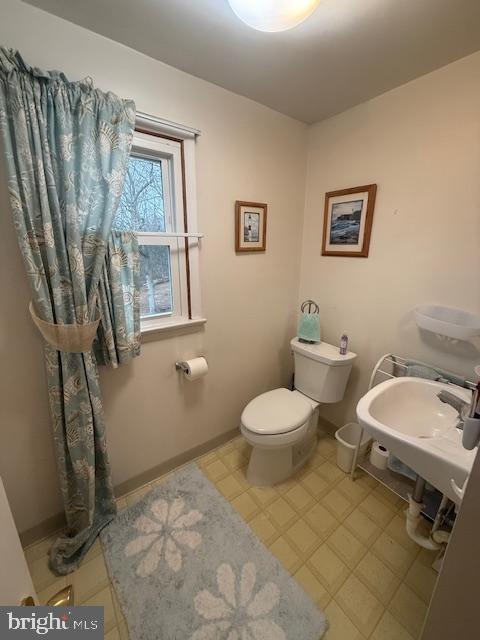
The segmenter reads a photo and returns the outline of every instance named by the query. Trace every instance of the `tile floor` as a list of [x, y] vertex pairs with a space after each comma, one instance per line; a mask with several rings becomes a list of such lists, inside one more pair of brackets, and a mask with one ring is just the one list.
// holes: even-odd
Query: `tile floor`
[[[249, 448], [241, 436], [197, 460], [201, 469], [317, 604], [326, 612], [331, 626], [323, 640], [414, 640], [418, 637], [437, 575], [430, 567], [435, 554], [420, 549], [406, 536], [403, 511], [405, 503], [371, 477], [361, 474], [354, 484], [335, 464], [335, 441], [329, 437], [321, 438], [315, 453], [305, 467], [292, 479], [274, 488], [251, 487], [245, 477]], [[42, 603], [69, 582], [74, 586], [76, 604], [96, 604], [105, 606], [106, 640], [128, 640], [127, 628], [108, 577], [100, 543], [96, 542], [80, 569], [66, 578], [57, 578], [48, 570], [46, 553], [51, 540], [45, 540], [26, 549], [26, 555], [36, 590]], [[120, 508], [132, 504], [153, 487], [165, 480], [165, 476], [118, 500]]]

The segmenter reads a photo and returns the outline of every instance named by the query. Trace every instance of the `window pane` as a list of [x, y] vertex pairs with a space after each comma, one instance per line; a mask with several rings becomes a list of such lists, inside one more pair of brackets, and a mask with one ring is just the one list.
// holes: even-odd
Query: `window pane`
[[166, 230], [165, 223], [165, 213], [162, 174], [162, 163], [158, 161], [132, 156], [130, 158], [123, 191], [118, 210], [114, 219], [114, 227], [119, 230], [154, 232], [162, 232]]
[[173, 298], [171, 274], [170, 247], [165, 245], [160, 246], [152, 245], [140, 245], [140, 262], [141, 280], [140, 299], [141, 303], [140, 312], [142, 317], [165, 313], [171, 313], [173, 308]]

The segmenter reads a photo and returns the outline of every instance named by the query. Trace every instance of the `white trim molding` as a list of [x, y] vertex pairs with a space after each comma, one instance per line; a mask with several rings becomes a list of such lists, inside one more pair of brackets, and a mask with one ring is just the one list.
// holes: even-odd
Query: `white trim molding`
[[[162, 233], [138, 233], [141, 244], [151, 244], [154, 240], [169, 243], [169, 238], [183, 241], [182, 245], [178, 244], [179, 254], [188, 261], [178, 274], [181, 280], [182, 306], [181, 315], [174, 314], [167, 318], [143, 318], [141, 324], [141, 334], [152, 333], [175, 328], [196, 327], [206, 322], [202, 312], [200, 272], [200, 245], [204, 234], [198, 231], [197, 208], [195, 151], [196, 139], [200, 134], [199, 130], [138, 111], [136, 117], [136, 130], [133, 148], [151, 145], [158, 146], [158, 141], [164, 136], [163, 140], [166, 145], [175, 146], [180, 145], [182, 164], [181, 170], [176, 166], [174, 178], [184, 180], [183, 187], [184, 198], [177, 198], [175, 217], [178, 219], [174, 229], [169, 229]], [[186, 229], [183, 224], [185, 207], [186, 211]], [[183, 282], [187, 275], [187, 267], [189, 279], [187, 284]], [[181, 193], [180, 185], [176, 185], [176, 192]], [[185, 242], [185, 253], [180, 248]], [[153, 141], [153, 136], [157, 136], [156, 141]]]
[[177, 329], [197, 329], [202, 325], [206, 324], [207, 320], [206, 318], [197, 318], [185, 319], [179, 318], [181, 319], [173, 319], [167, 322], [157, 322], [153, 319], [144, 324], [141, 329], [141, 334], [146, 335], [158, 333], [171, 332]]
[[201, 134], [200, 130], [183, 125], [164, 119], [138, 111], [136, 112], [136, 126], [139, 128], [146, 129], [155, 133], [167, 135], [186, 140], [187, 139], [194, 139]]

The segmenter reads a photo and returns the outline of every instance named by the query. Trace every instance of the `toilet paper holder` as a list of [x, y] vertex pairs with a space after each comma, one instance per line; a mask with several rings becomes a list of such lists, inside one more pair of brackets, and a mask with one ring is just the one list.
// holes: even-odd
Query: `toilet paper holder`
[[195, 358], [175, 362], [175, 367], [177, 371], [180, 371], [185, 379], [191, 382], [203, 377], [208, 373], [208, 364], [206, 358], [203, 356], [199, 356]]

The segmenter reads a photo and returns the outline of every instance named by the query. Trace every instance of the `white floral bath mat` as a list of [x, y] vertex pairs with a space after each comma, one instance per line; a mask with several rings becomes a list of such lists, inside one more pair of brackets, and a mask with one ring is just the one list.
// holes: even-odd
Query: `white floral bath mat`
[[101, 536], [109, 571], [129, 628], [131, 640], [320, 640], [326, 629], [325, 617], [198, 468], [193, 464], [176, 473], [133, 506], [121, 512], [114, 521], [103, 530]]

